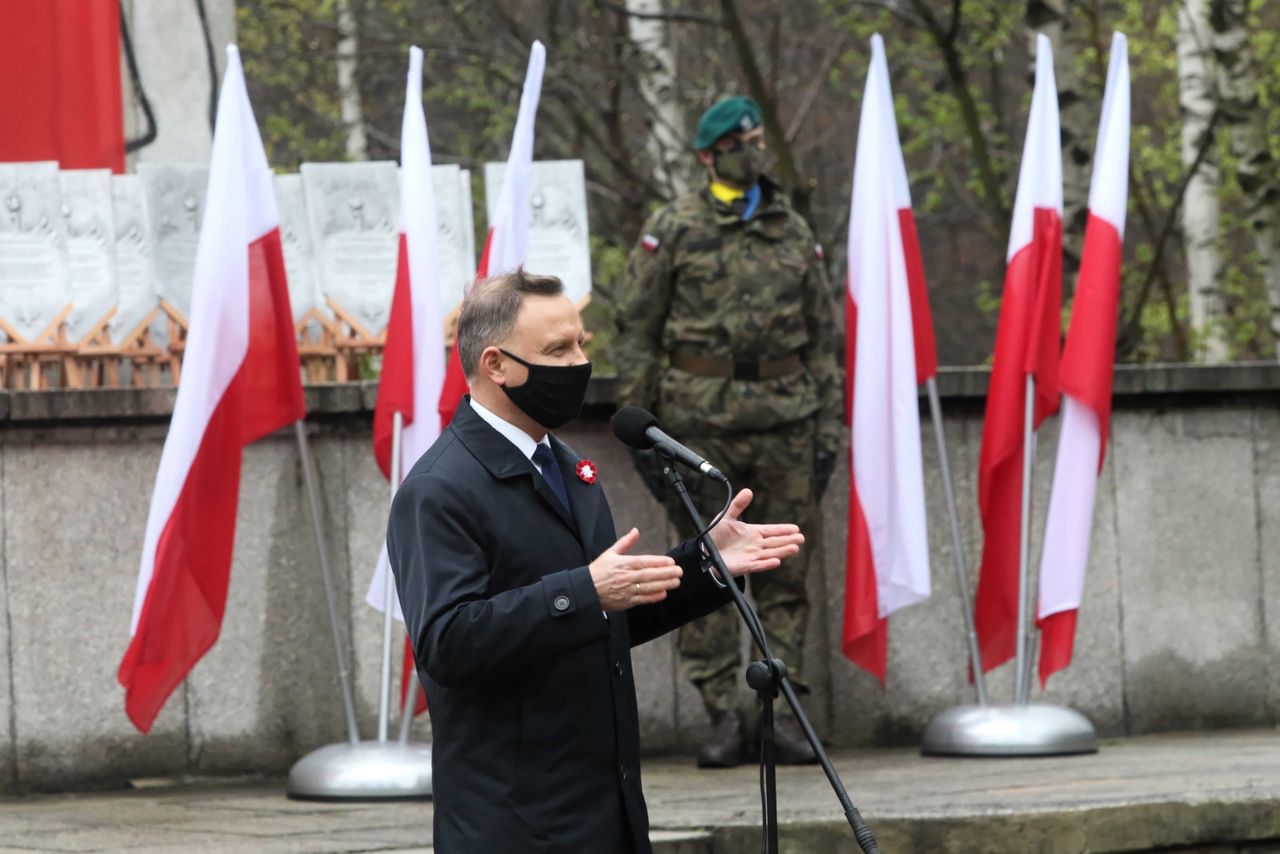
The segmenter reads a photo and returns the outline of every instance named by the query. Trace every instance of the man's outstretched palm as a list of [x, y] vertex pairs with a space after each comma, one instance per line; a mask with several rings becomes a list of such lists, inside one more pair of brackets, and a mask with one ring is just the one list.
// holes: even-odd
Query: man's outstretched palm
[[805, 540], [797, 525], [788, 523], [764, 524], [751, 524], [744, 522], [740, 518], [752, 501], [754, 495], [750, 489], [743, 489], [733, 499], [724, 517], [711, 531], [711, 536], [732, 575], [737, 576], [770, 570], [778, 567], [783, 559], [795, 555]]

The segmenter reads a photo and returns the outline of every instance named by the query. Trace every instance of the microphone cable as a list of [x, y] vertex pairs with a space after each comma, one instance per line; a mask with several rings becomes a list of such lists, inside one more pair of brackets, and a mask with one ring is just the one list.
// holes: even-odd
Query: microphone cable
[[719, 524], [727, 513], [732, 503], [733, 497], [733, 489], [732, 485], [726, 477], [724, 483], [726, 494], [725, 503], [709, 524], [694, 538], [700, 540]]

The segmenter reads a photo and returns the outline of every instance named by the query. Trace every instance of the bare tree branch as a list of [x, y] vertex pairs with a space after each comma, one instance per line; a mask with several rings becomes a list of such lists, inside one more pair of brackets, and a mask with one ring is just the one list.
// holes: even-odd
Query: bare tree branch
[[976, 163], [988, 210], [997, 223], [1007, 222], [1011, 211], [1006, 203], [1003, 183], [993, 164], [987, 142], [987, 135], [982, 126], [979, 109], [970, 87], [967, 74], [954, 36], [958, 35], [960, 0], [954, 0], [952, 30], [945, 30], [931, 10], [929, 0], [910, 0], [911, 4], [922, 20], [942, 55], [952, 91], [957, 100]]
[[951, 18], [946, 37], [948, 43], [954, 44], [958, 36], [961, 20], [962, 4], [962, 0], [953, 0]]
[[[1155, 240], [1154, 254], [1130, 317], [1123, 325], [1123, 339], [1132, 346], [1139, 340], [1142, 312], [1159, 271], [1164, 270], [1164, 252], [1169, 239], [1177, 228], [1178, 216], [1188, 187], [1203, 161], [1213, 147], [1215, 136], [1213, 132], [1220, 118], [1220, 111], [1215, 109], [1208, 121], [1195, 157], [1186, 170], [1167, 210], [1162, 228]], [[1175, 327], [1177, 322], [1170, 305], [1170, 316]], [[1185, 341], [1180, 346], [1185, 349]], [[1180, 354], [1184, 359], [1187, 353]]]
[[846, 30], [841, 32], [832, 48], [824, 58], [808, 87], [799, 100], [795, 114], [785, 133], [785, 137], [789, 143], [793, 143], [813, 107], [832, 68], [842, 55], [849, 41], [851, 34]]

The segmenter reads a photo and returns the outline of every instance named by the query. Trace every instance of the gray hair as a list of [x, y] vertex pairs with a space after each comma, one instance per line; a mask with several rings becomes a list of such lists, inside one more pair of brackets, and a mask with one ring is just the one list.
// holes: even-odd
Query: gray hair
[[515, 271], [495, 276], [476, 282], [468, 291], [463, 300], [458, 321], [456, 345], [459, 349], [460, 360], [465, 374], [472, 381], [478, 373], [481, 354], [487, 347], [499, 345], [509, 337], [514, 329], [519, 311], [526, 295], [555, 296], [565, 293], [563, 283], [558, 277], [530, 274], [519, 266]]

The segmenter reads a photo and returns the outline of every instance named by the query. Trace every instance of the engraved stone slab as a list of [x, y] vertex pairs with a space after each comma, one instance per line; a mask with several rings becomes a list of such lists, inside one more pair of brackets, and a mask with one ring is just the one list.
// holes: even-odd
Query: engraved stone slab
[[[585, 175], [582, 160], [535, 161], [531, 177], [529, 231], [526, 269], [535, 273], [555, 275], [562, 279], [568, 296], [576, 302], [590, 294], [592, 285]], [[501, 192], [505, 163], [487, 163], [485, 167], [486, 208], [490, 224], [494, 221], [496, 206]]]
[[182, 164], [165, 164], [139, 163], [138, 173], [143, 182], [155, 249], [154, 255], [159, 294], [189, 318], [196, 252], [204, 210], [208, 179], [208, 167]]
[[476, 271], [476, 252], [472, 208], [470, 172], [452, 164], [434, 165], [432, 174], [437, 213], [438, 245], [441, 266], [442, 310], [446, 316], [460, 303], [466, 286], [474, 279]]
[[60, 191], [57, 164], [53, 162], [0, 164], [0, 317], [27, 341], [34, 339], [50, 325], [69, 302], [65, 221], [60, 209]]
[[279, 213], [281, 238], [287, 277], [292, 314], [295, 323], [320, 302], [316, 277], [315, 252], [307, 210], [305, 193], [301, 174], [275, 175], [275, 189]]
[[387, 324], [394, 284], [398, 243], [398, 174], [396, 164], [389, 162], [365, 163], [302, 163], [301, 171], [317, 259], [319, 291], [321, 300], [332, 299], [355, 318], [371, 336], [379, 333]]
[[142, 179], [136, 175], [116, 175], [111, 177], [111, 184], [115, 241], [115, 273], [118, 292], [117, 311], [110, 323], [111, 339], [118, 342], [136, 328], [157, 305], [159, 298], [155, 267], [154, 248]]
[[104, 169], [62, 171], [59, 176], [62, 194], [61, 211], [66, 223], [69, 282], [72, 310], [68, 317], [68, 336], [71, 341], [80, 342], [117, 304], [118, 295], [115, 255], [115, 234], [110, 170]]

